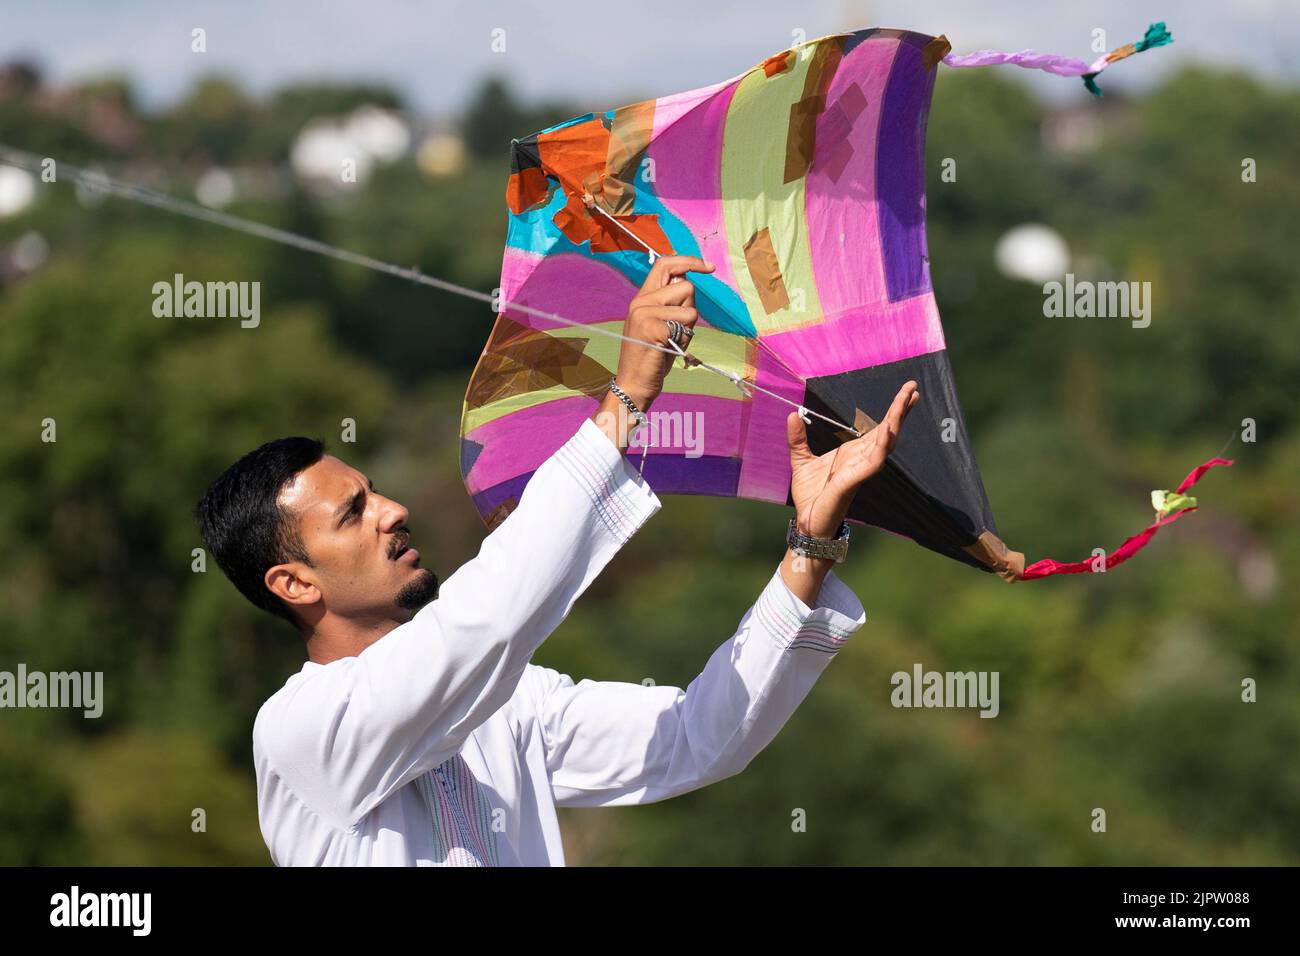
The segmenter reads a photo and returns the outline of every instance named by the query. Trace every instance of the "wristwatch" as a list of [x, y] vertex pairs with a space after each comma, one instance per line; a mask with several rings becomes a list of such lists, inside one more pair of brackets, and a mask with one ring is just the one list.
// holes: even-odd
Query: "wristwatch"
[[789, 522], [787, 544], [794, 553], [803, 557], [814, 558], [832, 559], [838, 563], [843, 561], [847, 553], [850, 534], [849, 524], [843, 521], [835, 538], [820, 538], [807, 535], [799, 531], [793, 518]]

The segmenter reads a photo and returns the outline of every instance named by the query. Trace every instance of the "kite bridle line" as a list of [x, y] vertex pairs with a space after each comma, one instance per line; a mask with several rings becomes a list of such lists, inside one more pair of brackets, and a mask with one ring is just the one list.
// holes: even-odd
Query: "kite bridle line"
[[[703, 361], [683, 351], [673, 342], [671, 348], [515, 302], [506, 300], [424, 273], [417, 268], [405, 268], [275, 227], [201, 206], [138, 184], [124, 183], [100, 173], [57, 161], [56, 169], [70, 176], [71, 180], [90, 189], [319, 255], [488, 304], [498, 313], [510, 310], [633, 343], [684, 359], [688, 367], [698, 366], [730, 380], [743, 392], [759, 391], [797, 410], [806, 423], [810, 415], [859, 437], [863, 434], [855, 428], [812, 410], [755, 383], [748, 383], [738, 374]], [[0, 143], [0, 162], [39, 174], [44, 172], [46, 158]], [[653, 260], [655, 253], [646, 246]]]

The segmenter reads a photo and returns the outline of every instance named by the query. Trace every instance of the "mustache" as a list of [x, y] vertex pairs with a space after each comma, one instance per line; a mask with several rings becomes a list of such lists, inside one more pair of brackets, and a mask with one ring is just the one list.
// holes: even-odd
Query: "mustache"
[[404, 551], [408, 548], [411, 536], [409, 529], [404, 526], [395, 532], [393, 537], [390, 542], [388, 555], [390, 559], [396, 559]]

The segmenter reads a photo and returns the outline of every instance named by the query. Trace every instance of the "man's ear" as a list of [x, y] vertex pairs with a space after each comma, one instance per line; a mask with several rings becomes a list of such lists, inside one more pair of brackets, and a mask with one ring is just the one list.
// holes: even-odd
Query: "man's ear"
[[314, 575], [309, 566], [301, 562], [290, 562], [270, 567], [264, 576], [265, 586], [275, 595], [287, 604], [302, 610], [320, 602], [323, 596], [314, 579]]

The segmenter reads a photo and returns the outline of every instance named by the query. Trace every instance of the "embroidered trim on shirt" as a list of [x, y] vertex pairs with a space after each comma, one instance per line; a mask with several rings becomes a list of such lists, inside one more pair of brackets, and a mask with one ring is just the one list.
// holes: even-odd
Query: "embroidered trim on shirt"
[[772, 589], [785, 586], [782, 582], [774, 580], [760, 595], [754, 606], [753, 614], [781, 648], [785, 649], [806, 648], [829, 654], [836, 653], [852, 634], [854, 630], [826, 620], [805, 618], [782, 602]]
[[582, 486], [608, 528], [618, 539], [626, 541], [639, 528], [643, 520], [632, 494], [619, 483], [607, 464], [593, 450], [586, 447], [582, 437], [567, 443], [556, 452], [556, 457], [577, 482]]
[[416, 780], [417, 787], [431, 813], [434, 845], [433, 860], [437, 866], [499, 866], [494, 832], [492, 828], [492, 809], [479, 785], [461, 755], [457, 754]]

